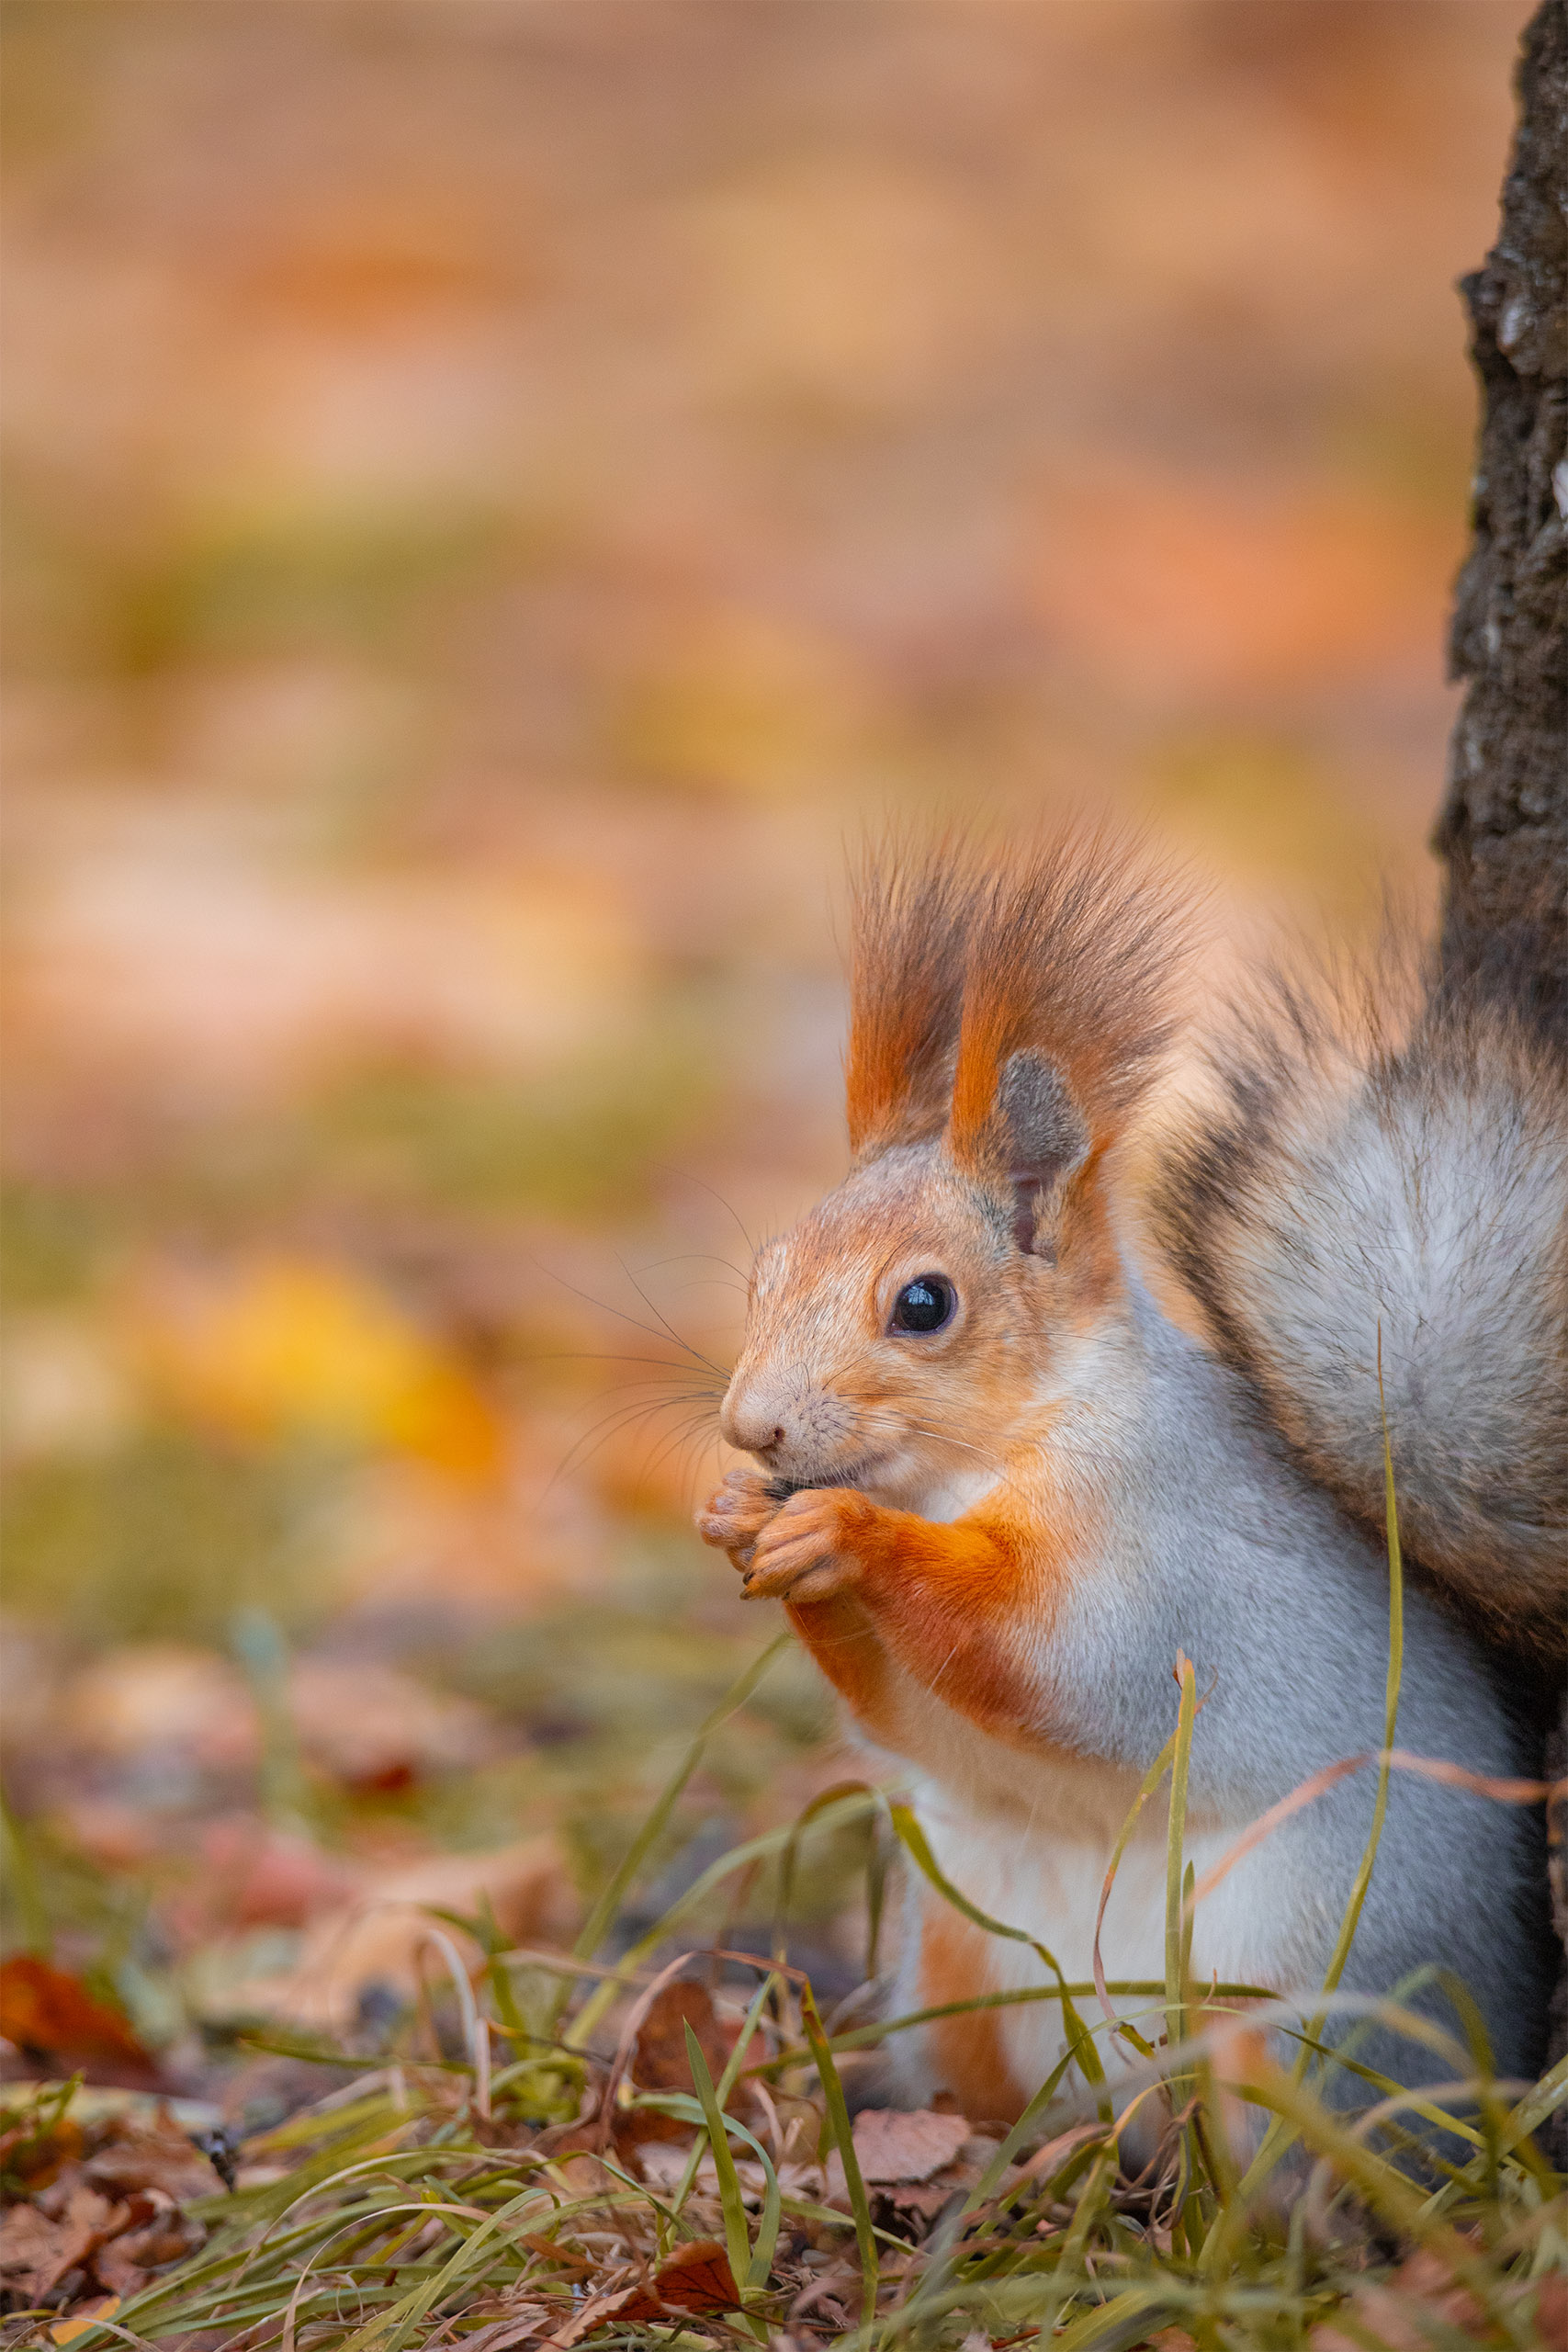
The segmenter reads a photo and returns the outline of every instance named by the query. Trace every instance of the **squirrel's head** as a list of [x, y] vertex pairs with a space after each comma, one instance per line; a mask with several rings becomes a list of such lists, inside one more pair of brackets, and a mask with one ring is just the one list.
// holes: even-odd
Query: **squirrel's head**
[[1097, 844], [1066, 843], [1030, 858], [981, 868], [949, 855], [869, 871], [857, 891], [848, 1089], [852, 1173], [794, 1229], [764, 1247], [753, 1270], [744, 1341], [720, 1416], [723, 1436], [789, 1486], [847, 1484], [911, 1505], [973, 1475], [994, 1475], [1021, 1419], [1048, 1402], [1051, 1361], [1073, 1333], [1103, 1311], [1122, 1278], [1104, 1194], [1103, 1160], [1156, 1068], [1170, 1029], [1164, 1009], [1175, 955], [1170, 896]]

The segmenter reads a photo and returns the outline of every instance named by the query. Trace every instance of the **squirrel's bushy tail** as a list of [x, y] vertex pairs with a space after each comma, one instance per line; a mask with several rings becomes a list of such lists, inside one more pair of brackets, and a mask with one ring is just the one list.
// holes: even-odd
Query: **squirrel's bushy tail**
[[1385, 1507], [1379, 1352], [1404, 1549], [1495, 1640], [1568, 1646], [1568, 1059], [1495, 989], [1404, 993], [1421, 1007], [1398, 1038], [1374, 1008], [1387, 1003], [1386, 977], [1331, 1004], [1280, 978], [1213, 1057], [1219, 1107], [1192, 1120], [1168, 1160], [1156, 1205], [1163, 1242], [1208, 1317], [1215, 1342], [1314, 1476], [1360, 1521], [1381, 1530]]

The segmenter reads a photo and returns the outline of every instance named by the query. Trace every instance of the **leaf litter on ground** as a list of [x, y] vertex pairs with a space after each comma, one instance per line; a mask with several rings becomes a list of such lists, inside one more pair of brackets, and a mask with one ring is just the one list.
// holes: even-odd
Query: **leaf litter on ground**
[[[870, 1786], [840, 1783], [788, 1823], [719, 1856], [614, 1959], [616, 1919], [706, 1741], [757, 1679], [761, 1659], [703, 1725], [570, 1953], [510, 1946], [491, 1916], [430, 1909], [426, 1926], [460, 1977], [460, 2048], [440, 2039], [426, 1986], [389, 2063], [370, 2064], [323, 2040], [306, 2053], [333, 2069], [324, 2096], [238, 2143], [185, 2130], [165, 2100], [123, 2094], [111, 2112], [74, 2081], [17, 2091], [0, 2120], [0, 2270], [7, 2306], [0, 2344], [179, 2346], [182, 2352], [573, 2351], [576, 2346], [861, 2346], [1009, 2345], [1034, 2336], [1065, 2348], [1282, 2346], [1553, 2346], [1568, 2329], [1568, 2198], [1530, 2136], [1568, 2096], [1568, 2061], [1524, 2093], [1490, 2083], [1483, 2043], [1452, 2037], [1455, 2155], [1416, 2169], [1397, 2109], [1381, 2133], [1352, 2131], [1322, 2099], [1324, 2019], [1378, 2012], [1430, 2042], [1430, 2019], [1332, 1990], [1258, 2010], [1260, 1987], [1205, 1987], [1201, 2031], [1185, 1976], [1181, 1795], [1196, 1698], [1185, 1660], [1179, 1731], [1170, 1747], [1170, 1967], [1165, 1983], [1068, 1984], [1041, 1946], [1041, 1985], [955, 2005], [960, 2011], [1024, 1997], [1060, 2005], [1068, 2052], [1017, 2126], [976, 2129], [956, 2112], [894, 2109], [865, 2055], [916, 2020], [819, 2011], [807, 1975], [783, 1955], [699, 1946], [656, 1962], [712, 1893], [783, 1857], [785, 1886], [801, 1846], [855, 1819], [883, 1822], [940, 1894], [987, 1932], [1017, 1938], [936, 1873], [914, 1816]], [[1256, 2086], [1277, 2142], [1300, 2141], [1310, 2186], [1288, 2200], [1264, 2193], [1260, 2162], [1238, 2179], [1213, 2056], [1230, 1996], [1299, 2040], [1298, 2066]], [[1157, 2154], [1134, 2173], [1119, 2139], [1129, 2111], [1164, 2115]], [[1140, 2026], [1136, 2064], [1112, 2037], [1132, 2007]], [[745, 2007], [722, 1972], [751, 1972]], [[867, 1878], [886, 1869], [882, 1840], [871, 1838]]]

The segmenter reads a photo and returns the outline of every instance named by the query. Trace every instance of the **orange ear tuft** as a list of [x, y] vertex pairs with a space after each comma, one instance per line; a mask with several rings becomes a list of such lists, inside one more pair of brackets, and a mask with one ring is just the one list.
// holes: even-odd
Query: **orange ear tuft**
[[1087, 1153], [1094, 1157], [1115, 1139], [1156, 1072], [1174, 1033], [1171, 989], [1184, 953], [1181, 899], [1170, 881], [1144, 866], [1128, 848], [1100, 838], [1069, 837], [997, 865], [971, 925], [947, 1143], [953, 1159], [979, 1177], [999, 1175], [1016, 1150], [1002, 1099], [1012, 1080], [1032, 1069], [1052, 1072], [1083, 1127]]
[[923, 854], [869, 863], [857, 878], [847, 1097], [851, 1144], [859, 1158], [944, 1134], [953, 1159], [986, 1182], [1005, 1178], [1017, 1153], [1015, 1095], [1057, 1133], [1080, 1131], [1085, 1150], [1097, 1153], [1114, 1138], [1154, 1075], [1172, 1033], [1170, 987], [1183, 951], [1179, 894], [1125, 847], [1101, 837], [1066, 836], [1051, 844], [983, 864], [949, 841]]
[[977, 876], [964, 853], [952, 842], [936, 843], [924, 857], [868, 857], [853, 878], [851, 1030], [846, 1067], [847, 1117], [852, 1148], [858, 1158], [941, 1135], [947, 1117], [963, 1001], [964, 963]]

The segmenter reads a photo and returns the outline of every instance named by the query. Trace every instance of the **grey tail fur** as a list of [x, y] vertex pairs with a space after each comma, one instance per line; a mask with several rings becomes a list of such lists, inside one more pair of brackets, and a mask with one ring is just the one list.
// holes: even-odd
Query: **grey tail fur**
[[1429, 991], [1407, 969], [1404, 997], [1416, 1010], [1399, 1033], [1390, 1025], [1388, 970], [1327, 998], [1278, 977], [1212, 1056], [1218, 1101], [1190, 1119], [1167, 1160], [1155, 1202], [1159, 1238], [1206, 1316], [1214, 1343], [1312, 1476], [1356, 1519], [1378, 1532], [1384, 1522], [1383, 1407], [1406, 1555], [1489, 1640], [1559, 1658], [1568, 1647], [1568, 1052], [1508, 989], [1485, 981]]

